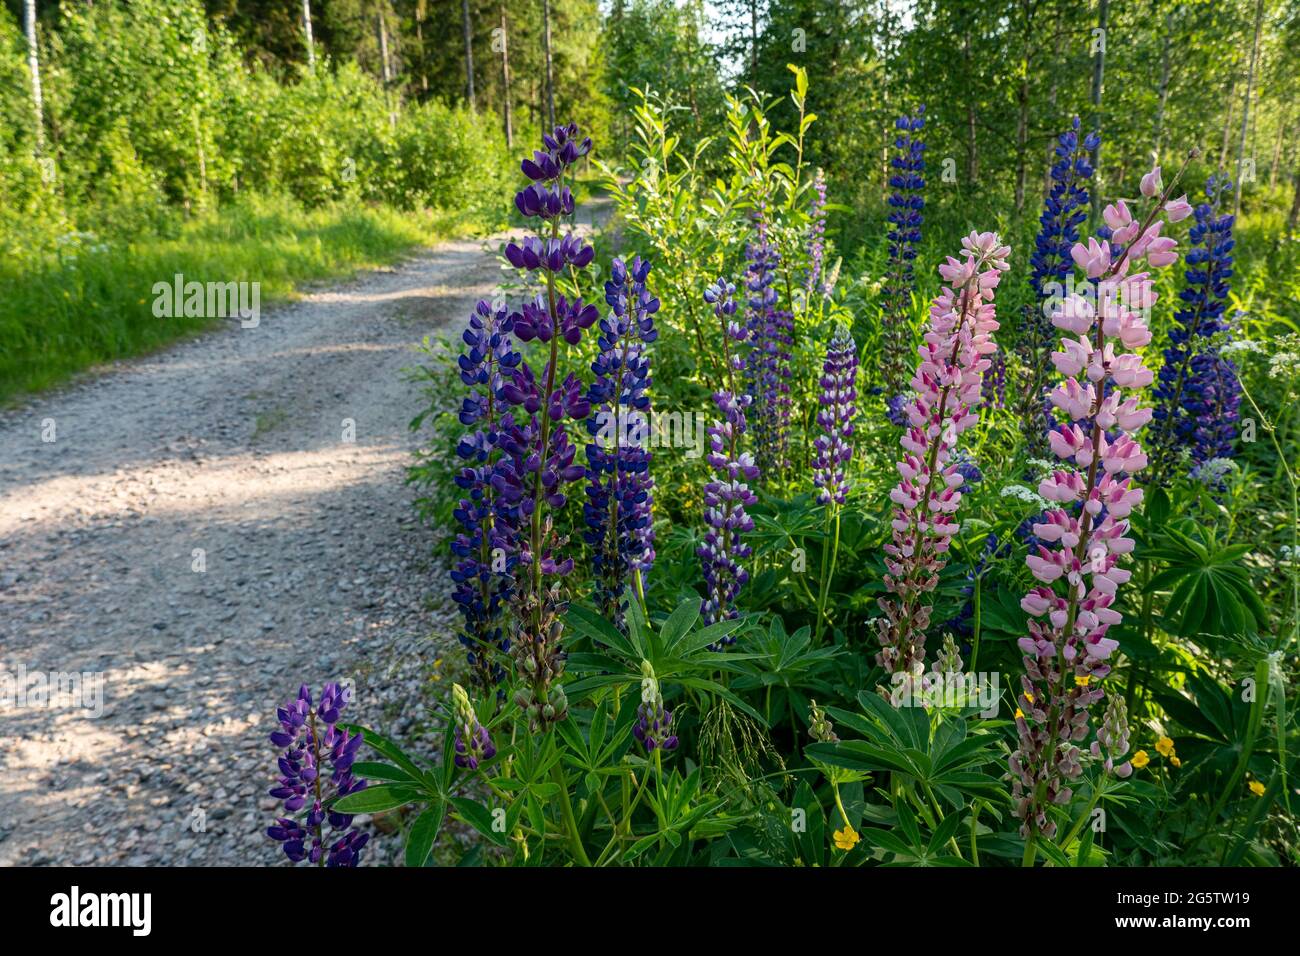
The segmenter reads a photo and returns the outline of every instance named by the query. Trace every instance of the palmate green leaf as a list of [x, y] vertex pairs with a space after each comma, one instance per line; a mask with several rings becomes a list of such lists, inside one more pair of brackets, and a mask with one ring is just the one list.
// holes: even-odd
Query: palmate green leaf
[[565, 692], [571, 699], [579, 699], [590, 690], [619, 684], [640, 683], [640, 675], [627, 672], [610, 674], [599, 674], [583, 678], [564, 685]]
[[931, 855], [941, 854], [945, 846], [956, 834], [963, 821], [963, 813], [953, 812], [944, 817], [932, 834], [926, 852]]
[[1267, 613], [1249, 573], [1239, 562], [1251, 550], [1249, 546], [1237, 545], [1215, 549], [1171, 525], [1162, 529], [1155, 542], [1143, 555], [1144, 560], [1166, 564], [1166, 568], [1154, 576], [1150, 584], [1151, 590], [1171, 592], [1164, 611], [1166, 629], [1179, 636], [1191, 638], [1239, 635], [1266, 626]]
[[891, 831], [873, 828], [867, 828], [860, 831], [860, 836], [864, 842], [876, 848], [892, 853], [901, 860], [912, 861], [916, 859], [916, 851], [901, 838]]
[[640, 660], [644, 655], [605, 618], [593, 609], [577, 604], [572, 604], [565, 618], [566, 626], [575, 632], [591, 639], [598, 648], [602, 644], [614, 649], [629, 659]]
[[674, 656], [687, 659], [737, 631], [747, 622], [742, 618], [720, 621], [695, 631], [685, 636], [677, 646], [669, 649], [666, 656]]
[[866, 713], [874, 717], [881, 723], [888, 727], [895, 740], [902, 745], [922, 749], [927, 748], [929, 733], [929, 719], [923, 707], [909, 707], [897, 708], [874, 691], [863, 690], [858, 694], [858, 701]]
[[876, 772], [881, 771], [899, 772], [911, 776], [919, 776], [916, 769], [901, 754], [863, 741], [842, 741], [838, 743], [815, 743], [807, 746], [804, 751], [809, 757], [830, 765], [858, 771]]

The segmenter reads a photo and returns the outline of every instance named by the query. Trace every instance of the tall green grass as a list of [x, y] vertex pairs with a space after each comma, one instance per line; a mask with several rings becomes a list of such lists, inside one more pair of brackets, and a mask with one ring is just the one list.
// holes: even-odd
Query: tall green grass
[[450, 213], [407, 213], [353, 201], [307, 210], [291, 199], [249, 197], [186, 223], [174, 237], [145, 239], [127, 243], [104, 242], [85, 232], [64, 237], [56, 253], [24, 262], [14, 257], [0, 263], [0, 402], [11, 402], [21, 395], [55, 385], [95, 364], [149, 352], [177, 339], [228, 320], [205, 318], [157, 318], [153, 312], [153, 285], [182, 273], [188, 282], [260, 282], [261, 307], [290, 298], [300, 283], [342, 277], [359, 269], [390, 263], [416, 246], [484, 225]]

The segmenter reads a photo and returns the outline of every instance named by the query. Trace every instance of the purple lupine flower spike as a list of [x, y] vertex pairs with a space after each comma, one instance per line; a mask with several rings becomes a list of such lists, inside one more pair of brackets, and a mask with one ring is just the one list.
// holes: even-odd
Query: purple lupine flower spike
[[648, 450], [651, 376], [647, 346], [659, 337], [652, 320], [661, 303], [645, 287], [651, 264], [636, 257], [629, 264], [615, 258], [604, 290], [613, 314], [600, 322], [599, 352], [592, 366], [595, 377], [587, 395], [591, 410], [586, 425], [594, 440], [587, 446], [588, 476], [584, 540], [591, 546], [597, 606], [620, 631], [625, 630], [626, 592], [632, 574], [646, 575], [653, 563], [652, 493], [654, 484], [650, 474], [651, 455]]
[[849, 486], [845, 470], [853, 455], [852, 439], [857, 408], [856, 378], [858, 366], [856, 346], [846, 327], [839, 326], [829, 344], [820, 382], [821, 392], [817, 422], [824, 433], [815, 438], [814, 483], [818, 490], [818, 503], [841, 505], [845, 503]]
[[501, 662], [510, 645], [502, 629], [502, 614], [512, 592], [518, 556], [514, 542], [519, 508], [504, 501], [491, 482], [503, 456], [500, 441], [503, 430], [515, 424], [503, 396], [507, 375], [512, 375], [522, 359], [509, 338], [514, 324], [504, 309], [495, 310], [485, 301], [479, 302], [462, 337], [467, 349], [459, 358], [461, 380], [472, 392], [464, 399], [459, 419], [466, 426], [480, 426], [460, 439], [455, 453], [467, 463], [454, 480], [465, 495], [453, 513], [463, 529], [450, 543], [455, 561], [450, 575], [455, 585], [453, 596], [462, 614], [463, 627], [458, 636], [467, 653], [473, 685], [485, 689], [500, 683], [505, 673]]
[[1189, 231], [1189, 249], [1186, 256], [1185, 289], [1179, 294], [1184, 306], [1176, 312], [1154, 392], [1152, 451], [1156, 480], [1164, 479], [1186, 458], [1195, 477], [1215, 470], [1203, 468], [1209, 461], [1232, 458], [1242, 393], [1235, 364], [1219, 351], [1231, 331], [1225, 316], [1233, 270], [1233, 214], [1219, 212], [1221, 198], [1232, 186], [1226, 178], [1211, 176], [1206, 187], [1208, 202], [1195, 207], [1195, 223]]
[[[282, 729], [269, 735], [272, 743], [285, 750], [278, 760], [280, 775], [277, 785], [268, 794], [282, 801], [288, 815], [277, 819], [267, 831], [268, 836], [281, 844], [287, 857], [295, 863], [306, 859], [315, 865], [356, 866], [369, 835], [354, 828], [351, 815], [324, 809], [327, 801], [364, 789], [367, 783], [350, 772], [363, 738], [336, 726], [351, 697], [350, 689], [331, 682], [323, 688], [319, 705], [314, 710], [311, 692], [305, 684], [301, 686], [297, 698], [276, 711]], [[323, 827], [327, 820], [332, 831], [327, 837]]]
[[1025, 305], [1018, 352], [1024, 373], [1019, 407], [1021, 426], [1031, 457], [1045, 458], [1049, 453], [1047, 435], [1054, 423], [1046, 395], [1048, 359], [1054, 333], [1048, 316], [1050, 304], [1062, 294], [1063, 286], [1073, 266], [1070, 249], [1080, 236], [1079, 227], [1087, 218], [1090, 199], [1088, 183], [1094, 173], [1089, 155], [1101, 142], [1099, 133], [1093, 132], [1080, 136], [1080, 119], [1075, 117], [1070, 129], [1060, 135], [1055, 148], [1056, 161], [1050, 169], [1051, 186], [1040, 216], [1040, 227], [1030, 259], [1030, 282], [1033, 294], [1032, 301]]
[[810, 297], [818, 291], [822, 294], [829, 296], [831, 291], [831, 284], [827, 281], [818, 287], [819, 280], [822, 276], [825, 254], [826, 207], [827, 197], [826, 181], [823, 170], [819, 168], [816, 172], [814, 183], [814, 196], [811, 204], [808, 249], [810, 264], [806, 284], [806, 293]]
[[883, 373], [884, 395], [887, 406], [895, 409], [907, 383], [910, 333], [908, 320], [914, 286], [914, 265], [923, 222], [924, 196], [925, 145], [919, 135], [924, 126], [924, 107], [920, 105], [913, 116], [901, 116], [896, 121], [895, 155], [890, 160], [894, 171], [888, 180], [893, 191], [888, 200], [890, 230], [888, 234], [890, 263], [883, 291]]
[[[759, 471], [750, 452], [741, 452], [740, 447], [746, 428], [746, 410], [751, 404], [750, 396], [735, 394], [735, 380], [745, 369], [745, 361], [739, 350], [747, 338], [747, 330], [736, 321], [735, 286], [721, 278], [704, 292], [705, 301], [714, 306], [714, 312], [723, 326], [729, 389], [720, 390], [712, 396], [721, 416], [708, 430], [710, 449], [706, 459], [715, 475], [705, 486], [705, 519], [708, 529], [696, 554], [701, 560], [706, 591], [700, 611], [707, 624], [738, 617], [735, 601], [741, 588], [748, 581], [748, 572], [740, 562], [751, 555], [751, 550], [742, 537], [755, 526], [745, 509], [757, 502], [747, 483], [758, 479]], [[735, 640], [729, 635], [712, 648], [718, 650]]]
[[747, 247], [748, 268], [745, 278], [748, 308], [747, 329], [751, 349], [746, 369], [746, 385], [753, 402], [748, 417], [754, 440], [759, 468], [763, 474], [778, 474], [786, 468], [789, 424], [792, 404], [790, 391], [793, 318], [791, 313], [778, 307], [777, 291], [773, 284], [781, 259], [774, 244], [768, 241], [766, 227], [760, 209], [757, 239]]
[[561, 553], [566, 539], [557, 532], [555, 518], [568, 502], [566, 486], [583, 477], [586, 470], [575, 462], [576, 448], [570, 440], [565, 422], [586, 420], [592, 407], [577, 375], [561, 375], [561, 342], [573, 347], [599, 318], [599, 309], [578, 299], [570, 300], [556, 289], [556, 273], [591, 263], [595, 252], [577, 233], [560, 234], [560, 220], [572, 210], [572, 197], [566, 184], [572, 165], [591, 150], [591, 139], [581, 138], [575, 124], [567, 124], [542, 136], [543, 147], [521, 163], [522, 172], [532, 181], [516, 198], [516, 206], [525, 216], [538, 220], [539, 234], [505, 246], [505, 258], [517, 268], [541, 272], [546, 290], [509, 318], [518, 341], [540, 343], [548, 357], [540, 373], [527, 361], [520, 362], [502, 384], [499, 396], [519, 414], [502, 428], [496, 443], [504, 455], [490, 478], [493, 491], [514, 522], [513, 553], [517, 564], [511, 597], [512, 619], [509, 647], [520, 682], [514, 702], [527, 713], [533, 730], [566, 718], [567, 700], [559, 682], [564, 670], [563, 616], [567, 606], [560, 580], [573, 569], [574, 559]]

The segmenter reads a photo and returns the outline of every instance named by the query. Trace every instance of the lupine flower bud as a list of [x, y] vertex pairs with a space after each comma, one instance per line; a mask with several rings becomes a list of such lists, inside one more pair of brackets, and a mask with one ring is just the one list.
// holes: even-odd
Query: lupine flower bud
[[1126, 704], [1122, 695], [1113, 693], [1108, 695], [1108, 703], [1101, 728], [1097, 729], [1097, 739], [1092, 743], [1091, 752], [1094, 757], [1102, 757], [1104, 748], [1103, 769], [1108, 773], [1113, 772], [1122, 779], [1130, 775], [1133, 769], [1131, 763], [1123, 760], [1129, 749], [1129, 731]]
[[672, 732], [673, 714], [664, 708], [659, 686], [652, 664], [648, 661], [642, 660], [641, 704], [638, 709], [638, 720], [633, 729], [634, 736], [650, 753], [655, 750], [672, 751], [678, 746], [678, 739]]
[[815, 700], [810, 700], [809, 729], [810, 736], [817, 742], [834, 743], [840, 740], [834, 732], [833, 725], [822, 709]]
[[453, 719], [455, 723], [454, 735], [455, 765], [464, 769], [476, 770], [481, 762], [492, 758], [496, 753], [496, 749], [486, 728], [479, 721], [466, 692], [460, 684], [453, 684]]

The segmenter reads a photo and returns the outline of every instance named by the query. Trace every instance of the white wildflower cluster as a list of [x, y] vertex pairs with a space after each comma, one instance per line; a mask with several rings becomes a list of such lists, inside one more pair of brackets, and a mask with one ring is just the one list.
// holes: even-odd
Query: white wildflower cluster
[[1012, 484], [1004, 487], [999, 491], [1002, 498], [1013, 497], [1033, 506], [1040, 511], [1047, 508], [1046, 500], [1029, 488], [1018, 484]]
[[1264, 347], [1256, 341], [1245, 339], [1234, 339], [1223, 344], [1220, 349], [1220, 355], [1227, 357], [1236, 354], [1243, 354], [1248, 353], [1259, 354], [1265, 351]]

